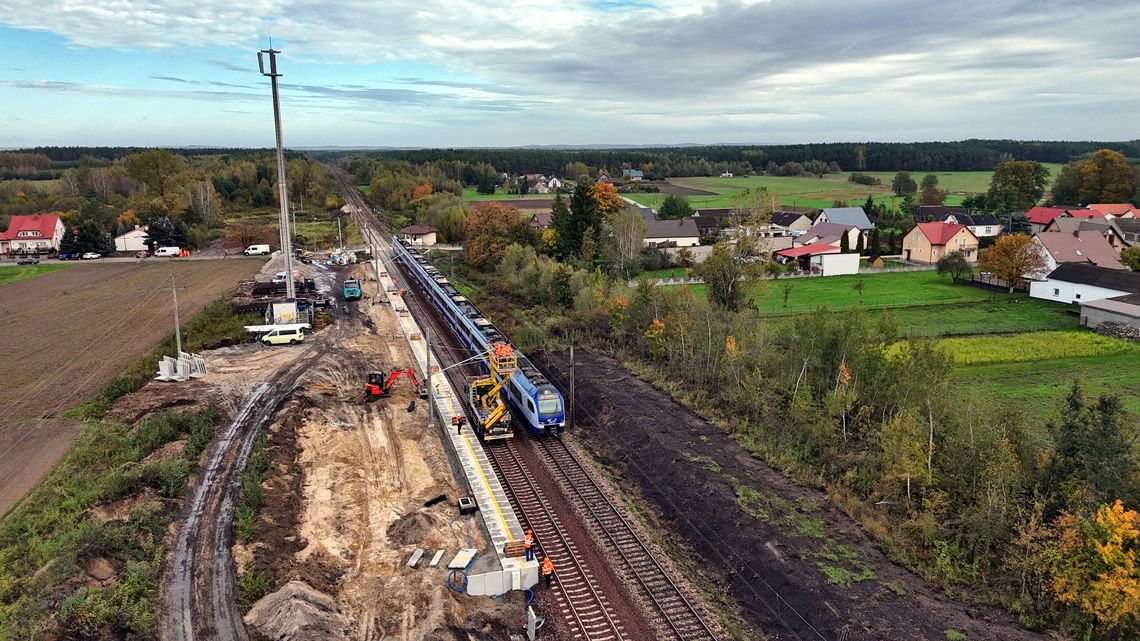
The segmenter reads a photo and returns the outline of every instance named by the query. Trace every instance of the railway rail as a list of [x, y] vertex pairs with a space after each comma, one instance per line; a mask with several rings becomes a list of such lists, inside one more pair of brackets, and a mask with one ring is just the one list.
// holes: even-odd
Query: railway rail
[[[610, 499], [566, 444], [554, 438], [524, 439], [484, 445], [520, 521], [535, 532], [537, 552], [550, 557], [556, 568], [555, 583], [559, 595], [555, 599], [573, 636], [590, 641], [603, 641], [641, 638], [643, 621], [623, 621], [589, 564], [583, 563], [578, 543], [551, 505], [552, 498], [572, 504], [576, 513], [588, 515], [585, 526], [596, 542], [609, 546], [620, 559], [628, 590], [637, 590], [642, 602], [650, 608], [649, 621], [658, 632], [654, 637], [681, 641], [716, 640], [716, 634], [628, 521], [621, 508]], [[338, 175], [341, 187], [357, 210], [357, 222], [383, 237], [384, 233], [366, 200], [344, 175]], [[423, 310], [413, 295], [404, 301], [418, 318], [432, 325], [434, 337], [452, 336], [449, 326], [439, 321], [435, 309], [425, 304]], [[552, 496], [531, 471], [536, 463], [548, 471], [556, 495]], [[445, 367], [456, 362], [451, 348], [441, 354]], [[456, 382], [461, 373], [453, 369], [447, 374]], [[539, 444], [532, 449], [526, 442], [532, 440]], [[627, 599], [622, 593], [613, 598]]]

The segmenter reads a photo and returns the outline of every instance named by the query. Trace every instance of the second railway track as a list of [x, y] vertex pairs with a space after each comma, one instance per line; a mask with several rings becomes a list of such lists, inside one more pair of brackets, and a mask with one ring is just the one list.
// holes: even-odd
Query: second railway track
[[[531, 449], [525, 436], [514, 440], [484, 446], [521, 522], [535, 531], [537, 551], [550, 557], [555, 566], [555, 600], [571, 638], [589, 641], [634, 640], [657, 638], [681, 641], [714, 640], [718, 638], [695, 605], [670, 576], [624, 513], [624, 506], [613, 503], [569, 448], [558, 439], [533, 439], [538, 445]], [[447, 325], [438, 320], [434, 308], [423, 304], [413, 295], [404, 301], [419, 321], [431, 324], [433, 337], [448, 343], [440, 355], [446, 368], [459, 360], [453, 354], [461, 350]], [[386, 235], [367, 202], [346, 177], [340, 175], [341, 188], [357, 210], [356, 219], [373, 245]], [[612, 549], [622, 568], [611, 568], [599, 548]], [[447, 372], [452, 381], [462, 386], [460, 367]], [[411, 281], [401, 274], [401, 280], [412, 291]], [[616, 590], [607, 589], [617, 582], [626, 584]], [[547, 473], [535, 473], [534, 466], [542, 466]], [[576, 515], [582, 523], [563, 521]], [[657, 633], [648, 635], [650, 626]], [[583, 556], [584, 547], [592, 550]]]

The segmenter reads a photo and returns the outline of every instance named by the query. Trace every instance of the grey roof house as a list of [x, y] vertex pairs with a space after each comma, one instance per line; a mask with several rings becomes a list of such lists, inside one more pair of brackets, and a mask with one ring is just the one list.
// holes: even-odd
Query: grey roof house
[[861, 207], [844, 207], [840, 208], [824, 208], [816, 219], [814, 224], [818, 225], [825, 222], [857, 227], [861, 231], [868, 231], [874, 227], [864, 211]]

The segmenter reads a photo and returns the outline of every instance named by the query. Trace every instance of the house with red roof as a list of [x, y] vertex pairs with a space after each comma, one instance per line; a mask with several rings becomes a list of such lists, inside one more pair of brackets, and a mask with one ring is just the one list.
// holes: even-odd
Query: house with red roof
[[1026, 274], [1026, 277], [1039, 280], [1062, 264], [1071, 263], [1087, 264], [1109, 269], [1122, 270], [1128, 269], [1120, 261], [1117, 252], [1103, 234], [1097, 230], [1078, 230], [1074, 232], [1051, 232], [1035, 234], [1033, 238], [1046, 261], [1046, 268], [1039, 274]]
[[945, 222], [918, 223], [903, 239], [903, 257], [908, 261], [926, 264], [934, 264], [945, 255], [956, 251], [964, 255], [969, 262], [974, 263], [977, 259], [979, 241], [977, 237], [966, 225]]
[[1104, 217], [1111, 218], [1136, 218], [1137, 207], [1129, 203], [1091, 203], [1086, 206], [1090, 210], [1100, 212]]
[[20, 254], [46, 254], [58, 251], [65, 228], [58, 216], [53, 214], [35, 214], [33, 215], [15, 215], [11, 217], [7, 230], [0, 234], [0, 255], [6, 256]]
[[1065, 214], [1066, 208], [1035, 206], [1025, 213], [1033, 232], [1041, 232], [1056, 218]]

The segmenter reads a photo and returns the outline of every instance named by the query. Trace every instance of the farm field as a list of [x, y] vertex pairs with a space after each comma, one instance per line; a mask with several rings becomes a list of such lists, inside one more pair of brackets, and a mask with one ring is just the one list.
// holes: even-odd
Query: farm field
[[0, 513], [6, 509], [13, 497], [20, 497], [58, 460], [75, 434], [71, 425], [59, 420], [38, 421], [76, 405], [116, 377], [126, 363], [152, 350], [173, 328], [169, 286], [171, 272], [177, 275], [181, 318], [187, 319], [217, 298], [231, 291], [237, 280], [253, 276], [263, 264], [261, 260], [237, 259], [150, 263], [83, 264], [0, 287], [0, 364], [0, 389], [7, 391], [0, 401], [0, 457]]
[[898, 325], [900, 335], [906, 337], [931, 336], [948, 336], [982, 334], [999, 334], [1034, 331], [1071, 329], [1077, 326], [1077, 317], [1066, 313], [1065, 307], [1049, 302], [1026, 298], [1018, 298], [1009, 303], [1003, 294], [991, 301], [905, 307], [870, 312], [875, 319], [888, 313]]
[[1094, 397], [1102, 393], [1118, 394], [1126, 408], [1136, 416], [1140, 416], [1140, 353], [1133, 352], [1113, 355], [1044, 359], [1032, 361], [956, 367], [951, 374], [952, 385], [965, 395], [990, 395], [1021, 405], [1035, 416], [1046, 417], [1056, 415], [1056, 403], [1062, 398], [1075, 379], [1079, 379], [1087, 397]]
[[3, 285], [28, 279], [45, 274], [65, 269], [74, 266], [70, 264], [56, 263], [54, 264], [43, 264], [28, 266], [11, 265], [7, 266], [0, 266], [0, 285]]

